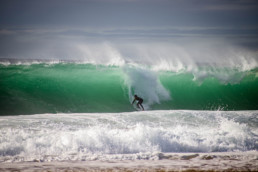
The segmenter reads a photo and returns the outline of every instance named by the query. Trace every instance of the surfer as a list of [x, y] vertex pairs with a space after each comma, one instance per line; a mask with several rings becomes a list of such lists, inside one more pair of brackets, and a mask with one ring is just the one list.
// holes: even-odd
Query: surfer
[[137, 100], [138, 101], [137, 106], [140, 110], [140, 105], [143, 111], [144, 109], [144, 107], [142, 105], [143, 101], [144, 100], [136, 95], [134, 95], [134, 99], [132, 103], [132, 104]]

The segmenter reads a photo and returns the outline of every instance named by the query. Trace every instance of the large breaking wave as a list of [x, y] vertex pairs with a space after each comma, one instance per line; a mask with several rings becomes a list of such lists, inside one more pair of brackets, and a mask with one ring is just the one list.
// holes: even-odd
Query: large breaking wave
[[258, 94], [257, 90], [258, 86], [257, 68], [246, 70], [219, 66], [215, 67], [202, 65], [191, 70], [188, 69], [176, 71], [166, 70], [159, 70], [155, 67], [136, 64], [112, 65], [99, 65], [95, 64], [72, 62], [34, 62], [10, 63], [7, 61], [0, 64], [0, 115], [6, 115], [48, 113], [57, 113], [61, 112], [68, 113], [99, 112], [126, 112], [135, 110], [131, 103], [133, 95], [137, 94], [144, 99], [144, 105], [146, 109], [153, 110], [185, 109], [200, 110], [215, 110], [219, 109], [228, 110], [258, 110], [257, 100]]

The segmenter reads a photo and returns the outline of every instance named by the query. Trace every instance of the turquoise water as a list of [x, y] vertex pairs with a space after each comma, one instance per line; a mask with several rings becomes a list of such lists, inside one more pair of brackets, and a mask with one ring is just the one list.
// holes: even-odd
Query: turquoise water
[[124, 112], [135, 111], [135, 107], [131, 105], [133, 95], [137, 94], [144, 99], [144, 107], [148, 110], [164, 110], [179, 109], [202, 110], [258, 110], [258, 85], [257, 68], [250, 71], [239, 71], [235, 69], [218, 68], [216, 69], [208, 67], [198, 69], [193, 72], [182, 71], [178, 72], [162, 71], [155, 71], [149, 68], [144, 67], [125, 65], [121, 67], [113, 66], [106, 66], [90, 64], [66, 63], [49, 64], [47, 63], [39, 63], [41, 64], [0, 65], [0, 115], [38, 114], [43, 113], [61, 113], [106, 112]]

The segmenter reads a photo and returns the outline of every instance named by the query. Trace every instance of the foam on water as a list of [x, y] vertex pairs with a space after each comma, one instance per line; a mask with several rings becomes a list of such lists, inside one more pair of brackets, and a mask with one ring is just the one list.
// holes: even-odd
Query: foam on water
[[10, 116], [1, 117], [0, 124], [0, 161], [26, 161], [39, 160], [43, 161], [62, 160], [82, 160], [117, 159], [134, 159], [157, 158], [159, 152], [210, 152], [243, 151], [258, 150], [258, 124], [257, 111], [233, 111], [229, 112], [217, 111], [148, 111], [144, 112], [118, 113], [62, 114], [48, 114], [24, 116], [18, 116], [14, 117]]

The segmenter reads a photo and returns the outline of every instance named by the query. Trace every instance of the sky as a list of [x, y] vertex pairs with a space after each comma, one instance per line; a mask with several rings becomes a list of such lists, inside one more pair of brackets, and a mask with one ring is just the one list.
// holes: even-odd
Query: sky
[[178, 58], [184, 53], [196, 56], [192, 58], [198, 59], [198, 52], [203, 52], [206, 56], [221, 56], [217, 52], [228, 54], [233, 51], [244, 51], [252, 54], [257, 62], [258, 40], [258, 0], [0, 0], [0, 58], [27, 58], [31, 59], [50, 58], [76, 58], [78, 59], [89, 58], [88, 56], [103, 58], [106, 54], [130, 57], [134, 56], [151, 56], [156, 53], [156, 57], [173, 53], [178, 54]]

